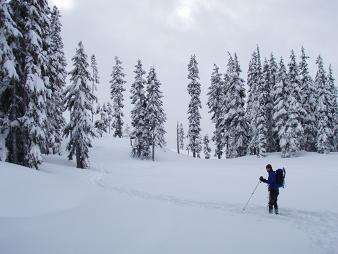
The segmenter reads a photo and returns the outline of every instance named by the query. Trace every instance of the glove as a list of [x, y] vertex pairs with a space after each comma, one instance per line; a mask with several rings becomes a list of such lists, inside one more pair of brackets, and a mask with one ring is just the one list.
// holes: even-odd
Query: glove
[[262, 183], [264, 179], [263, 176], [260, 176], [259, 180], [260, 180]]

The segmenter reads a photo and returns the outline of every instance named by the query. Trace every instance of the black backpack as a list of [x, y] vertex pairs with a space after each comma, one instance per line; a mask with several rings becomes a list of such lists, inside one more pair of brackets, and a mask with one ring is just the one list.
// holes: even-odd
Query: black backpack
[[285, 168], [281, 169], [277, 169], [276, 172], [276, 184], [278, 188], [283, 187], [284, 189], [285, 179], [286, 173]]

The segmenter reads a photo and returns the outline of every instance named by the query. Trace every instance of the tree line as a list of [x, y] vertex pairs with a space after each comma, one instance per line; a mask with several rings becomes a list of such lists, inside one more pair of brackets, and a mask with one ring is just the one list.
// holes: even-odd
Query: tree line
[[[68, 74], [61, 35], [60, 11], [55, 7], [51, 10], [46, 0], [29, 1], [23, 0], [0, 1], [0, 159], [24, 166], [38, 168], [42, 161], [42, 154], [60, 154], [62, 141], [65, 137], [69, 140], [67, 145], [68, 159], [76, 159], [77, 168], [89, 168], [89, 150], [93, 138], [112, 131], [114, 137], [123, 137], [123, 132], [128, 132], [131, 139], [131, 155], [136, 158], [145, 159], [155, 159], [155, 148], [165, 146], [165, 128], [166, 116], [163, 106], [162, 85], [153, 66], [146, 72], [143, 68], [142, 61], [138, 60], [134, 70], [135, 75], [130, 90], [132, 107], [131, 116], [132, 131], [127, 125], [124, 130], [123, 112], [125, 87], [126, 82], [121, 60], [115, 56], [110, 82], [111, 102], [100, 105], [95, 94], [100, 81], [96, 58], [94, 54], [89, 59], [80, 41], [72, 60], [72, 69]], [[281, 151], [283, 157], [293, 156], [301, 149], [326, 153], [337, 150], [337, 95], [331, 65], [326, 72], [321, 56], [317, 60], [317, 72], [315, 78], [310, 77], [307, 61], [308, 57], [303, 48], [299, 64], [292, 51], [287, 68], [282, 57], [277, 65], [274, 55], [262, 63], [258, 47], [253, 53], [250, 61], [247, 80], [249, 91], [246, 97], [244, 80], [241, 76], [241, 68], [236, 54], [228, 54], [227, 70], [225, 74], [220, 73], [218, 65], [214, 65], [208, 92], [208, 106], [215, 128], [212, 137], [215, 147], [214, 156], [232, 158], [252, 154], [263, 156], [268, 152]], [[198, 158], [203, 150], [206, 158], [211, 158], [211, 152], [209, 136], [202, 138], [200, 124], [201, 119], [200, 110], [202, 106], [200, 98], [201, 88], [197, 59], [193, 54], [188, 65], [188, 91], [190, 98], [188, 112], [187, 150]], [[182, 124], [177, 124], [178, 150], [184, 149], [185, 135]], [[69, 111], [69, 122], [64, 117], [64, 111]], [[66, 77], [69, 76], [70, 84], [66, 86]]]
[[[302, 46], [299, 63], [293, 50], [290, 55], [287, 67], [281, 57], [278, 64], [273, 54], [262, 62], [258, 46], [250, 59], [247, 77], [248, 94], [246, 97], [245, 83], [241, 75], [241, 68], [236, 54], [228, 54], [228, 60], [225, 74], [220, 73], [218, 65], [214, 65], [210, 80], [207, 105], [211, 116], [211, 120], [215, 127], [212, 138], [215, 146], [214, 155], [220, 159], [223, 155], [227, 158], [233, 158], [248, 155], [263, 156], [270, 152], [281, 152], [282, 157], [288, 157], [295, 156], [299, 151], [303, 150], [311, 152], [326, 153], [338, 151], [338, 120], [337, 91], [331, 65], [325, 70], [322, 57], [318, 56], [316, 61], [317, 69], [315, 77], [311, 78], [307, 61], [309, 57]], [[202, 141], [200, 123], [200, 115], [201, 103], [200, 99], [201, 87], [199, 80], [199, 72], [195, 55], [192, 55], [188, 67], [188, 92], [191, 97], [188, 110], [188, 119], [187, 150], [192, 152], [193, 157], [199, 157], [202, 150]], [[182, 126], [177, 126], [177, 143], [178, 151], [183, 149], [184, 138]], [[209, 139], [207, 135], [203, 139], [205, 158], [210, 158]]]
[[[63, 137], [70, 139], [67, 145], [68, 157], [71, 161], [75, 157], [78, 168], [89, 168], [89, 149], [92, 145], [92, 138], [100, 136], [105, 132], [113, 130], [113, 137], [123, 137], [123, 96], [125, 81], [122, 64], [119, 58], [115, 57], [110, 83], [112, 103], [99, 104], [95, 92], [99, 83], [99, 74], [95, 55], [91, 56], [89, 61], [82, 42], [79, 43], [72, 61], [72, 70], [67, 74], [61, 32], [60, 13], [56, 6], [51, 10], [46, 0], [30, 1], [20, 0], [0, 1], [0, 144], [0, 160], [5, 160], [9, 162], [37, 169], [42, 162], [42, 154], [60, 154]], [[129, 135], [132, 137], [132, 156], [144, 159], [155, 158], [155, 147], [165, 145], [165, 136], [164, 124], [166, 120], [162, 99], [161, 84], [157, 77], [155, 68], [151, 67], [146, 78], [140, 59], [135, 68], [135, 81], [132, 85], [131, 94], [132, 103], [134, 107], [131, 113], [133, 130]], [[62, 114], [68, 109], [70, 117], [68, 123]], [[66, 87], [66, 79], [68, 75], [71, 83]], [[129, 126], [125, 127], [129, 133]]]

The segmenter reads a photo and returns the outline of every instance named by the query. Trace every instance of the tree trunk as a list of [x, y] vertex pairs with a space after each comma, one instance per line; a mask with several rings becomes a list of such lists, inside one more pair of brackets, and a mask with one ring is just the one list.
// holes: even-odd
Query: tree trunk
[[155, 150], [155, 142], [153, 142], [152, 147], [152, 159], [154, 162]]
[[78, 146], [76, 148], [76, 158], [77, 168], [83, 168], [83, 163], [81, 159], [81, 152]]

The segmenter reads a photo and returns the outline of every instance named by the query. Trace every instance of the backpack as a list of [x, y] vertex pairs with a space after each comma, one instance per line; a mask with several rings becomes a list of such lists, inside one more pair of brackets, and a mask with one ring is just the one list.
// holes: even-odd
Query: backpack
[[277, 169], [276, 172], [276, 184], [278, 188], [283, 187], [284, 189], [285, 179], [286, 173], [285, 168], [281, 169]]

